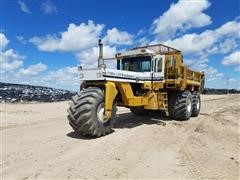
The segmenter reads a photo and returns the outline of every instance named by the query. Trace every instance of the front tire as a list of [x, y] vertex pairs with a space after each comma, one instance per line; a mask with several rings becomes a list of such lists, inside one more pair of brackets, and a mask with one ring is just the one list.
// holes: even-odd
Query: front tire
[[170, 94], [169, 95], [168, 107], [169, 115], [172, 118], [178, 120], [187, 120], [191, 117], [192, 113], [192, 95], [190, 91], [186, 90], [184, 91], [178, 92], [174, 92]]
[[68, 118], [70, 126], [72, 127], [74, 131], [78, 132], [83, 135], [85, 135], [97, 137], [103, 136], [110, 133], [112, 130], [113, 125], [115, 117], [116, 117], [116, 107], [114, 104], [112, 111], [112, 117], [106, 121], [103, 120], [104, 102], [104, 93], [100, 88], [94, 87], [90, 87], [86, 89], [84, 89], [81, 91], [76, 95], [72, 97], [72, 102], [70, 102], [70, 106], [68, 110]]

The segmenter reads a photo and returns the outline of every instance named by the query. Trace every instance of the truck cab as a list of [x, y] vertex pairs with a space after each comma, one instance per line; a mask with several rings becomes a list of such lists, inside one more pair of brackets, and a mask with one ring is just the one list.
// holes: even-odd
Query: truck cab
[[131, 50], [127, 51], [123, 53], [119, 53], [116, 55], [117, 61], [117, 70], [132, 72], [136, 72], [143, 73], [146, 79], [152, 78], [151, 79], [151, 80], [155, 79], [158, 80], [162, 79], [164, 75], [165, 59], [165, 55], [162, 55], [158, 54], [154, 55], [154, 51], [144, 48], [143, 49]]

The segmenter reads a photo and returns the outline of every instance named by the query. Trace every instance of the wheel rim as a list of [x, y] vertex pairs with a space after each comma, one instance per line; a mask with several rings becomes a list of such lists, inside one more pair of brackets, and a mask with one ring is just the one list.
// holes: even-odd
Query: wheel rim
[[107, 122], [108, 122], [109, 119], [104, 119], [104, 103], [101, 103], [98, 107], [97, 112], [97, 116], [99, 121], [103, 124]]
[[190, 114], [191, 111], [192, 105], [191, 99], [189, 97], [187, 100], [187, 110]]

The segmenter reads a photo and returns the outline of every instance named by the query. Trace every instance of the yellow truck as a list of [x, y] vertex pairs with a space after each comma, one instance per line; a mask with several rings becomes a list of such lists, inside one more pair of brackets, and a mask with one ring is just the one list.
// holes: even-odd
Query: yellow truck
[[187, 66], [183, 64], [183, 57], [181, 51], [171, 47], [162, 44], [150, 45], [134, 48], [127, 51], [118, 53], [110, 60], [116, 62], [116, 68], [112, 69], [106, 67], [105, 63], [107, 59], [103, 59], [103, 45], [99, 39], [99, 50], [98, 67], [91, 69], [85, 69], [78, 67], [80, 81], [81, 79], [80, 91], [73, 97], [68, 110], [68, 118], [70, 126], [77, 132], [83, 135], [99, 137], [108, 134], [112, 131], [113, 125], [115, 121], [117, 106], [121, 106], [129, 108], [133, 114], [140, 116], [150, 115], [153, 113], [164, 112], [170, 118], [178, 120], [187, 120], [191, 117], [195, 117], [199, 115], [201, 105], [200, 94], [204, 86], [204, 72], [197, 72], [190, 70]]

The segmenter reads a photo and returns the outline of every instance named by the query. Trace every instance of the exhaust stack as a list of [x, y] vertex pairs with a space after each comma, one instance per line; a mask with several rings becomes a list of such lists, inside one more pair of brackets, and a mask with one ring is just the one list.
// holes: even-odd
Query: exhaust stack
[[102, 43], [100, 38], [98, 42], [99, 48], [99, 52], [98, 65], [99, 68], [103, 66], [104, 65], [103, 52], [103, 43]]

